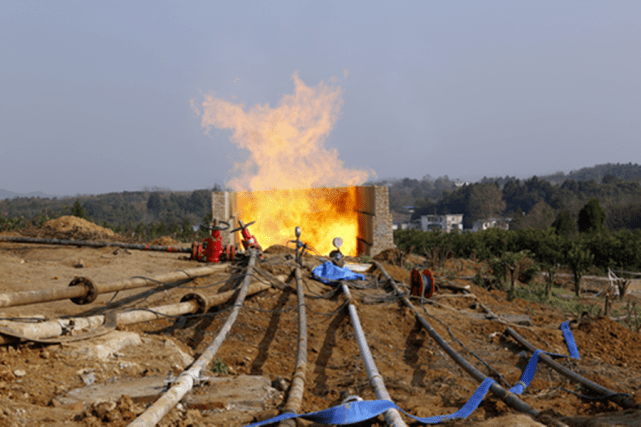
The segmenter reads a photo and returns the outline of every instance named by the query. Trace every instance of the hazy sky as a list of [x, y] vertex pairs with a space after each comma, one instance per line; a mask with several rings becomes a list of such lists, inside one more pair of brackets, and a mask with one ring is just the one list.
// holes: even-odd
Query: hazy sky
[[200, 1], [8, 1], [0, 3], [0, 188], [23, 193], [34, 191], [63, 195], [90, 194], [158, 187], [180, 190], [209, 188], [233, 178], [232, 165], [248, 155], [230, 141], [231, 131], [213, 129], [206, 135], [199, 116], [191, 109], [190, 100], [199, 103], [207, 93], [251, 108], [257, 104], [274, 104], [294, 90], [293, 72], [309, 87], [334, 78], [342, 90], [342, 113], [324, 145], [336, 149], [347, 167], [374, 170], [379, 178], [437, 176], [474, 180], [487, 176], [530, 177], [605, 163], [641, 163], [641, 1], [323, 1]]

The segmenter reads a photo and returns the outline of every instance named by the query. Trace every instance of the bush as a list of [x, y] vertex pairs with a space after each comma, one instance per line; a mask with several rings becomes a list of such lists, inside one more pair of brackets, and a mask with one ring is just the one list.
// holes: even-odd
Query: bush
[[540, 267], [535, 261], [528, 257], [522, 260], [521, 262], [519, 280], [524, 283], [528, 284], [538, 275], [540, 271]]

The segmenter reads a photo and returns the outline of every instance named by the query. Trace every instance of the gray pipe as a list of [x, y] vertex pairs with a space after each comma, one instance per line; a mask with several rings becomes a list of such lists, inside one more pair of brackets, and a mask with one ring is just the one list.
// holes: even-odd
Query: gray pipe
[[[298, 414], [300, 412], [306, 377], [307, 355], [307, 326], [304, 293], [300, 268], [296, 266], [295, 273], [297, 289], [298, 305], [299, 328], [297, 357], [295, 366], [295, 370], [290, 388], [288, 399], [282, 410], [283, 413], [294, 413]], [[279, 427], [296, 427], [296, 421], [292, 419], [280, 421]]]
[[168, 252], [189, 253], [193, 252], [191, 248], [183, 247], [157, 245], [139, 244], [133, 244], [114, 242], [101, 242], [77, 240], [38, 238], [0, 236], [0, 240], [9, 242], [30, 243], [50, 244], [55, 245], [83, 246], [94, 247], [118, 247], [137, 250], [157, 251]]
[[[382, 378], [377, 369], [369, 348], [354, 304], [350, 303], [348, 309], [355, 333], [360, 352], [368, 375], [369, 380], [375, 392], [377, 399], [392, 401], [392, 400], [385, 386]], [[384, 414], [387, 425], [393, 427], [408, 427], [396, 409], [388, 409]], [[353, 300], [351, 294], [346, 284], [341, 281], [341, 287], [344, 295], [349, 301]]]

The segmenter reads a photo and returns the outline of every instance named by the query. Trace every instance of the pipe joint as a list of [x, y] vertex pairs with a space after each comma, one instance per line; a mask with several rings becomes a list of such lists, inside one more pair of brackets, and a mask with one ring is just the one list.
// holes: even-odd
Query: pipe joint
[[84, 286], [86, 295], [70, 299], [76, 304], [81, 305], [89, 304], [95, 301], [99, 293], [98, 289], [91, 279], [84, 277], [75, 277], [69, 284], [70, 287], [75, 286]]
[[198, 308], [195, 314], [204, 314], [209, 310], [210, 306], [207, 299], [202, 293], [193, 292], [184, 295], [179, 302], [195, 301], [198, 307]]

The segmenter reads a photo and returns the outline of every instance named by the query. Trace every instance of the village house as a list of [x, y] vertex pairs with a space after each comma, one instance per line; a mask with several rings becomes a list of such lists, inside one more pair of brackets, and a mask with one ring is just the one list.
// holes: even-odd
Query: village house
[[473, 223], [472, 232], [482, 231], [491, 228], [499, 228], [507, 231], [509, 228], [509, 224], [510, 218], [488, 218], [490, 219], [478, 220]]
[[454, 230], [457, 231], [463, 231], [463, 214], [448, 214], [446, 215], [425, 215], [420, 217], [420, 230], [427, 231], [440, 230], [448, 233]]

